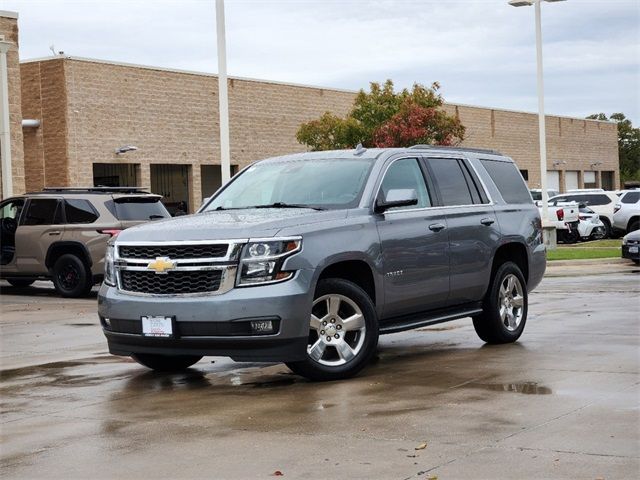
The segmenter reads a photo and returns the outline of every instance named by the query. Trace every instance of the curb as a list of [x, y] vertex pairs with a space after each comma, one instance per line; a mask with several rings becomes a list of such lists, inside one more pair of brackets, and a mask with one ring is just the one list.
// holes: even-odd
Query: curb
[[597, 265], [613, 265], [620, 266], [630, 264], [628, 265], [633, 265], [632, 261], [627, 259], [619, 258], [602, 258], [600, 259], [588, 259], [566, 260], [555, 260], [547, 261], [547, 268], [558, 266], [574, 266]]

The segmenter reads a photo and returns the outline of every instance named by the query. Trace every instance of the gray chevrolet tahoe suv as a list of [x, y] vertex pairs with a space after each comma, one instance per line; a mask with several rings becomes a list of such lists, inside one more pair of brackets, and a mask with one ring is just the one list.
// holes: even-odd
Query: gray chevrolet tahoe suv
[[341, 379], [357, 374], [373, 357], [380, 334], [392, 333], [470, 316], [478, 336], [487, 343], [516, 342], [527, 323], [528, 293], [539, 284], [547, 264], [540, 217], [522, 177], [512, 160], [490, 150], [418, 146], [404, 149], [363, 149], [305, 153], [266, 159], [244, 169], [202, 206], [197, 214], [135, 227], [122, 232], [107, 248], [104, 282], [99, 293], [99, 317], [112, 354], [129, 356], [153, 370], [177, 370], [187, 368], [206, 355], [228, 356], [237, 361], [284, 361], [294, 372], [315, 380]]

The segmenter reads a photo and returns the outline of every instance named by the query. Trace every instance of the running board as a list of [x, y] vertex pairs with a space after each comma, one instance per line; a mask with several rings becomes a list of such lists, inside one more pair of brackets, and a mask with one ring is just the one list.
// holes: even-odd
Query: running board
[[404, 319], [406, 321], [397, 321], [400, 319], [391, 319], [392, 323], [380, 326], [379, 331], [380, 334], [389, 334], [437, 324], [451, 321], [466, 317], [473, 316], [482, 313], [482, 308], [474, 307], [476, 308], [467, 308], [463, 310], [443, 312], [430, 315], [426, 314], [422, 318], [418, 319], [413, 316]]

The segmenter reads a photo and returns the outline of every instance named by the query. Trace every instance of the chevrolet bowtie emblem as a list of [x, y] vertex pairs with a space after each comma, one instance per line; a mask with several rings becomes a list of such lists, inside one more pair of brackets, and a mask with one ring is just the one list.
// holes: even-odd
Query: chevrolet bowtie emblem
[[169, 270], [173, 269], [175, 267], [175, 263], [171, 261], [168, 257], [157, 257], [154, 261], [149, 263], [147, 266], [148, 269], [153, 270], [158, 274], [165, 273]]

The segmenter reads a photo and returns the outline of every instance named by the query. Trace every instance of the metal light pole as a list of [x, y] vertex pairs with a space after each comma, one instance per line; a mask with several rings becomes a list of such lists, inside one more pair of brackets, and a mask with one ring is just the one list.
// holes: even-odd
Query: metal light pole
[[220, 143], [221, 163], [221, 172], [222, 184], [227, 183], [231, 177], [230, 172], [230, 151], [229, 128], [228, 93], [227, 77], [226, 54], [225, 24], [224, 9], [224, 0], [216, 0], [217, 49], [218, 61], [219, 104]]
[[7, 52], [13, 45], [2, 38], [0, 41], [0, 149], [2, 180], [2, 197], [7, 198], [13, 195], [13, 178], [11, 154], [10, 127], [8, 88]]
[[546, 126], [545, 122], [544, 103], [543, 64], [542, 45], [541, 16], [541, 1], [550, 2], [565, 1], [563, 0], [512, 0], [507, 3], [515, 7], [530, 6], [535, 6], [536, 53], [537, 59], [537, 83], [538, 105], [539, 138], [540, 154], [540, 164], [542, 199], [542, 220], [543, 228], [549, 226], [548, 205], [547, 176]]

